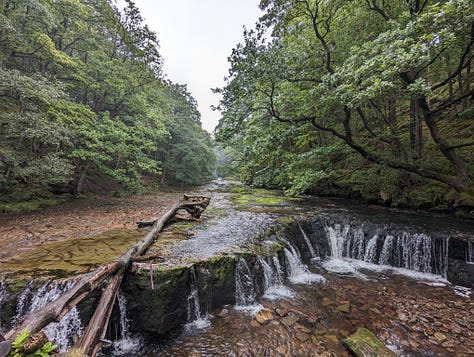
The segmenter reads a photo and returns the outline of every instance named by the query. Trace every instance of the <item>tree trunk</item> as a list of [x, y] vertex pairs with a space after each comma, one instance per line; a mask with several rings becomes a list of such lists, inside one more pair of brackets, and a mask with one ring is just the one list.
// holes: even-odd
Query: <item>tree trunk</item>
[[88, 356], [95, 356], [101, 347], [101, 344], [97, 343], [99, 340], [104, 338], [106, 333], [108, 324], [113, 308], [116, 297], [122, 281], [125, 270], [122, 270], [109, 280], [107, 287], [103, 292], [94, 314], [85, 330], [83, 335], [78, 344], [78, 349]]
[[85, 181], [87, 176], [87, 172], [90, 166], [90, 163], [87, 163], [85, 167], [81, 173], [76, 186], [75, 191], [75, 195], [79, 195], [83, 192], [85, 185]]

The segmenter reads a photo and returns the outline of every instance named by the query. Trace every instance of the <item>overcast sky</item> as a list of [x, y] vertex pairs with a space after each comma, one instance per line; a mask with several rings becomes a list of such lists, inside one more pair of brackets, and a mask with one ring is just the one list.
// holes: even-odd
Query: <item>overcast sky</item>
[[[259, 0], [134, 0], [149, 27], [156, 32], [160, 43], [160, 52], [164, 59], [164, 71], [168, 78], [174, 82], [188, 85], [188, 89], [198, 102], [203, 126], [207, 131], [212, 132], [217, 124], [221, 113], [211, 111], [210, 106], [218, 104], [219, 96], [211, 92], [211, 88], [222, 87], [224, 83], [223, 79], [228, 73], [228, 67], [227, 58], [236, 44], [243, 41], [243, 26], [252, 29], [261, 13], [258, 8]], [[119, 7], [123, 9], [123, 2], [118, 0]]]

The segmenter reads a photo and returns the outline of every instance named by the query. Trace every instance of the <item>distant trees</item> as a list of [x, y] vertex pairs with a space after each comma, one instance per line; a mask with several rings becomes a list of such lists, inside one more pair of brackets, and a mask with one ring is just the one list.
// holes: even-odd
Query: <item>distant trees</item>
[[[0, 5], [0, 194], [7, 198], [10, 193], [21, 190], [47, 189], [80, 193], [85, 189], [88, 177], [104, 176], [129, 188], [138, 188], [146, 176], [155, 177], [155, 181], [173, 184], [201, 184], [211, 176], [214, 157], [209, 136], [201, 127], [195, 101], [183, 86], [175, 85], [162, 79], [162, 62], [156, 34], [145, 25], [139, 11], [132, 1], [126, 1], [127, 5], [122, 13], [107, 0], [60, 0], [51, 2], [44, 0], [13, 1], [5, 0]], [[187, 153], [175, 154], [185, 146], [191, 146]], [[193, 135], [182, 135], [186, 130]]]
[[358, 190], [373, 193], [374, 198], [400, 196], [405, 188], [411, 186], [428, 186], [420, 181], [451, 188], [459, 200], [473, 200], [474, 144], [472, 65], [474, 40], [474, 4], [469, 0], [423, 1], [262, 0], [260, 6], [265, 13], [254, 30], [245, 32], [245, 41], [234, 49], [230, 58], [231, 70], [225, 88], [217, 90], [224, 95], [220, 107], [224, 114], [216, 133], [222, 142], [241, 148], [254, 147], [253, 151], [239, 151], [242, 156], [241, 175], [250, 182], [283, 187], [294, 193], [349, 188], [356, 194]]

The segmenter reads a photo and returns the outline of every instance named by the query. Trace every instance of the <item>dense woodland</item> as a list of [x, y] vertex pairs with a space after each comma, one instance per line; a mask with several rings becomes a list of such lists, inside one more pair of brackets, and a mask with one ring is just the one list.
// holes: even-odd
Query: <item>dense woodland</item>
[[120, 189], [138, 189], [148, 184], [157, 183], [177, 185], [201, 184], [212, 176], [215, 159], [210, 135], [202, 129], [197, 104], [185, 86], [171, 83], [162, 72], [162, 62], [157, 35], [148, 28], [133, 1], [127, 1], [126, 9], [120, 10], [109, 0], [1, 0], [0, 5], [0, 196], [2, 201], [25, 200], [49, 192], [58, 193], [67, 192], [77, 194], [89, 191]]
[[433, 1], [423, 0], [261, 0], [260, 7], [264, 13], [254, 29], [245, 31], [245, 41], [235, 47], [229, 59], [230, 69], [225, 87], [215, 90], [223, 95], [219, 108], [224, 114], [215, 133], [227, 156], [227, 161], [220, 169], [221, 175], [237, 170], [240, 178], [247, 183], [261, 186], [282, 188], [292, 194], [311, 193], [348, 196], [399, 207], [426, 208], [443, 211], [462, 208], [473, 213], [474, 199], [474, 127], [473, 86], [474, 4], [471, 0]]

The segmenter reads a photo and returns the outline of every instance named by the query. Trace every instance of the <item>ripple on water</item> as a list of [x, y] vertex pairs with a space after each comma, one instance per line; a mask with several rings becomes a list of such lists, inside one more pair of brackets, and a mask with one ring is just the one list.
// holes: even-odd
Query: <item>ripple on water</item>
[[214, 224], [196, 228], [196, 233], [192, 238], [175, 243], [172, 247], [172, 252], [170, 258], [183, 258], [204, 259], [237, 249], [247, 240], [265, 232], [276, 219], [276, 217], [266, 214], [257, 214], [246, 212], [233, 212], [233, 214], [223, 218]]

